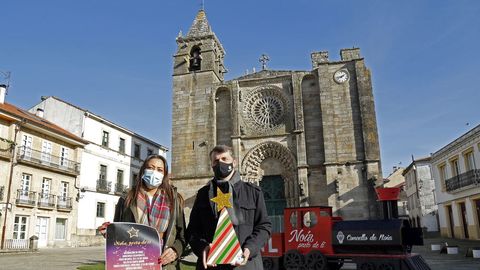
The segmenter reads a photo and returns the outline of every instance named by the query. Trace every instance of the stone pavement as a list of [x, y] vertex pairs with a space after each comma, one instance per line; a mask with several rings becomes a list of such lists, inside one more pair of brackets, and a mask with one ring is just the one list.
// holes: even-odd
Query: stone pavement
[[[96, 247], [66, 248], [56, 248], [42, 249], [35, 253], [5, 254], [0, 254], [0, 270], [14, 270], [53, 270], [76, 269], [79, 265], [94, 264], [104, 261], [104, 246], [98, 246]], [[430, 266], [432, 270], [480, 270], [480, 259], [466, 258], [465, 256], [466, 252], [469, 247], [480, 247], [480, 241], [471, 241], [450, 239], [438, 238], [432, 239], [425, 239], [425, 246], [418, 247], [414, 247], [413, 252], [420, 253]], [[437, 251], [431, 251], [429, 246], [433, 243], [438, 245], [446, 242], [450, 245], [459, 245], [459, 254], [455, 255], [441, 254]], [[355, 265], [348, 264], [341, 269], [356, 269]]]
[[61, 248], [54, 248], [40, 249], [39, 252], [33, 253], [17, 253], [19, 254], [10, 253], [0, 254], [0, 269], [5, 270], [64, 270], [75, 269], [79, 266], [89, 264], [96, 264], [105, 260], [105, 246], [97, 246], [95, 247]]

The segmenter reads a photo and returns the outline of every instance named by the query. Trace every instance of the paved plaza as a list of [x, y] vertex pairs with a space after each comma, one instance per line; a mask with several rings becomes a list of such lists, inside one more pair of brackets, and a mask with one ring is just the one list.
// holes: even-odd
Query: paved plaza
[[[61, 248], [42, 249], [37, 253], [0, 254], [0, 269], [31, 270], [53, 270], [76, 269], [79, 265], [94, 264], [104, 261], [104, 246], [98, 246], [96, 247], [68, 248]], [[413, 248], [415, 253], [420, 253], [425, 259], [433, 270], [480, 270], [480, 259], [466, 258], [465, 256], [466, 252], [469, 247], [480, 247], [480, 241], [472, 241], [445, 239], [435, 238], [435, 239], [425, 239], [425, 246]], [[438, 251], [431, 251], [429, 246], [433, 243], [444, 243], [446, 242], [450, 245], [459, 245], [459, 254], [455, 255], [440, 254]], [[355, 269], [355, 265], [346, 265], [341, 269]]]

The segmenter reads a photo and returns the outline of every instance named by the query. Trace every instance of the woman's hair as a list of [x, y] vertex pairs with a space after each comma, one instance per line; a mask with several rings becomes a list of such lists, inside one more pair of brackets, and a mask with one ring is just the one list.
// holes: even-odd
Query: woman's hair
[[[166, 158], [160, 155], [151, 155], [146, 158], [141, 167], [139, 173], [136, 178], [131, 188], [127, 194], [125, 201], [125, 205], [128, 207], [131, 205], [136, 203], [136, 199], [140, 192], [143, 187], [144, 191], [146, 186], [142, 178], [142, 177], [149, 161], [153, 159], [159, 159], [163, 161], [164, 167], [164, 177], [162, 183], [158, 188], [163, 189], [167, 196], [168, 200], [170, 204], [170, 211], [173, 212], [174, 193], [173, 188], [170, 183], [169, 174], [168, 164]], [[180, 205], [183, 209], [183, 199], [181, 195], [177, 192], [178, 196]]]

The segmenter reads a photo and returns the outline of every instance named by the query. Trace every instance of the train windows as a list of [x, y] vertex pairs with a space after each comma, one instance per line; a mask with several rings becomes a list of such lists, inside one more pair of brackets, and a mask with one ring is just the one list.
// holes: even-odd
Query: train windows
[[297, 228], [298, 226], [298, 222], [297, 211], [293, 211], [290, 216], [289, 220], [292, 228]]
[[303, 216], [303, 225], [306, 227], [310, 228], [314, 227], [317, 223], [318, 222], [317, 217], [317, 215], [312, 211], [307, 211]]

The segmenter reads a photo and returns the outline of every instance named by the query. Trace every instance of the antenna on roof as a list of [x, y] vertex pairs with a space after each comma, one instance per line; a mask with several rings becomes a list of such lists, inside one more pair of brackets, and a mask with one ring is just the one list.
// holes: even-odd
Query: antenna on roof
[[10, 84], [11, 71], [10, 73], [10, 71], [0, 71], [0, 84], [2, 84], [6, 85], [7, 88], [7, 90]]

